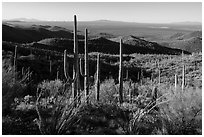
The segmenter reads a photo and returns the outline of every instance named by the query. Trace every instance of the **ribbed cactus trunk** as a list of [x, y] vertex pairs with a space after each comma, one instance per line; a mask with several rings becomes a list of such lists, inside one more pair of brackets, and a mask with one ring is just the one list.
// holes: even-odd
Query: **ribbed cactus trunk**
[[79, 82], [79, 64], [78, 49], [78, 45], [77, 30], [77, 19], [75, 14], [74, 16], [74, 58], [73, 73], [73, 79], [76, 75], [76, 79], [72, 84], [72, 94], [74, 98], [75, 98], [80, 95]]
[[126, 71], [126, 78], [124, 79], [128, 80], [129, 78], [129, 72], [127, 68]]
[[99, 97], [100, 87], [100, 55], [98, 52], [97, 59], [97, 64], [96, 77], [95, 87], [96, 95], [96, 100], [99, 101]]
[[51, 77], [52, 69], [52, 60], [49, 60], [49, 69], [50, 75]]
[[175, 74], [175, 92], [177, 89], [177, 85], [178, 81], [177, 74]]
[[17, 76], [16, 77], [17, 74], [17, 48], [19, 47], [15, 46], [14, 57], [14, 79], [16, 82]]
[[182, 91], [184, 91], [185, 85], [185, 65], [183, 63], [182, 74]]
[[158, 94], [157, 96], [158, 92], [158, 91], [157, 87], [153, 87], [152, 94], [152, 103], [150, 104], [150, 108], [156, 107], [154, 108], [154, 109], [158, 109], [158, 106], [157, 108], [156, 106], [157, 100]]
[[96, 96], [96, 100], [99, 101], [99, 97], [100, 87], [100, 55], [98, 52], [97, 59], [97, 66], [96, 79], [95, 86]]
[[83, 74], [83, 68], [81, 57], [80, 60], [80, 72], [81, 74], [84, 78], [84, 87], [85, 97], [86, 101], [88, 101], [89, 89], [89, 66], [88, 51], [88, 32], [86, 28], [85, 31], [85, 41], [84, 45], [85, 43], [84, 48], [85, 51], [84, 56], [84, 61], [85, 59], [84, 68], [85, 72]]
[[121, 105], [123, 102], [123, 66], [122, 62], [123, 58], [123, 50], [122, 39], [120, 39], [120, 58], [119, 73], [119, 79], [118, 77], [119, 81], [119, 101]]
[[59, 80], [59, 67], [57, 67], [57, 70], [56, 79]]
[[137, 77], [138, 82], [140, 79], [140, 72], [138, 70]]
[[182, 67], [183, 65], [182, 70], [182, 91], [184, 91], [185, 85], [185, 70], [184, 57], [184, 52], [182, 50]]
[[69, 76], [68, 71], [69, 68], [67, 60], [67, 52], [68, 51], [64, 50], [64, 60], [63, 58], [64, 62], [64, 68], [63, 66], [64, 71], [64, 75], [67, 81], [69, 80]]
[[141, 69], [140, 80], [141, 86], [143, 83], [143, 69]]
[[159, 61], [158, 64], [158, 74], [159, 72], [158, 77], [158, 83], [160, 86], [161, 80], [161, 71]]
[[21, 74], [23, 77], [25, 73], [24, 68], [25, 67], [22, 67]]
[[84, 84], [85, 96], [86, 100], [89, 94], [89, 66], [88, 51], [88, 32], [86, 28], [85, 31], [85, 69]]

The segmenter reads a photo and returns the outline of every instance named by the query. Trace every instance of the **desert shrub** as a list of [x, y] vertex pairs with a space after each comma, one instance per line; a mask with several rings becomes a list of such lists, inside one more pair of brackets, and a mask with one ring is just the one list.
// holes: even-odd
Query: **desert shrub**
[[74, 125], [78, 122], [77, 115], [81, 107], [83, 104], [83, 102], [75, 102], [79, 99], [77, 98], [73, 99], [71, 96], [70, 84], [64, 83], [63, 82], [59, 80], [54, 80], [56, 81], [45, 81], [40, 84], [39, 84], [37, 93], [36, 110], [38, 114], [38, 118], [34, 120], [38, 126], [41, 133], [42, 134], [50, 134], [54, 135], [59, 134], [72, 134], [73, 129]]
[[[110, 104], [117, 103], [118, 99], [117, 98], [118, 91], [116, 86], [115, 85], [114, 79], [107, 79], [101, 83], [100, 84], [99, 99], [100, 102], [103, 103], [108, 103]], [[90, 100], [91, 102], [95, 102], [96, 100], [96, 96], [95, 87], [93, 86], [92, 88], [91, 86], [90, 93], [91, 91], [90, 96]]]
[[165, 95], [165, 100], [169, 101], [168, 102], [167, 104], [163, 105], [160, 106], [160, 110], [162, 115], [163, 123], [168, 134], [201, 134], [202, 128], [202, 90], [198, 88], [188, 87], [183, 92], [179, 86], [176, 91], [173, 89], [166, 90], [168, 94]]
[[21, 97], [24, 92], [25, 92], [27, 85], [27, 83], [25, 82], [27, 79], [27, 75], [24, 75], [22, 78], [18, 79], [15, 80], [15, 76], [14, 69], [9, 63], [4, 60], [3, 59], [2, 66], [2, 111], [3, 115], [4, 115], [8, 114], [11, 110], [11, 104], [14, 103], [14, 98], [17, 97]]

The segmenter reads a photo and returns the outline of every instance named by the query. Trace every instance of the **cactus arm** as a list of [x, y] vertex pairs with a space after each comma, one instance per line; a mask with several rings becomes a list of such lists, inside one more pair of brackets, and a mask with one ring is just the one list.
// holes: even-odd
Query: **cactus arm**
[[129, 76], [128, 78], [129, 72], [127, 67], [126, 72], [126, 76], [125, 80], [128, 80]]
[[72, 83], [76, 81], [77, 75], [77, 74], [76, 72], [73, 78], [70, 77], [68, 71], [69, 67], [69, 63], [67, 61], [67, 52], [68, 51], [64, 50], [64, 73], [66, 80]]
[[67, 72], [68, 66], [69, 65], [67, 61], [67, 52], [68, 51], [64, 50], [64, 68], [63, 66], [64, 70], [64, 74], [66, 79], [69, 79], [70, 78]]

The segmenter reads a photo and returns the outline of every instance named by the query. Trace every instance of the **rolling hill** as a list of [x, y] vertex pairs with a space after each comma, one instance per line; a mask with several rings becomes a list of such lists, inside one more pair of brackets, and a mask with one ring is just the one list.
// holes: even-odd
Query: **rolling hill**
[[[38, 41], [47, 38], [73, 38], [73, 34], [71, 31], [61, 27], [56, 26], [42, 25], [33, 25], [30, 27], [15, 26], [7, 24], [3, 24], [2, 27], [2, 39], [3, 41], [7, 41], [21, 43], [37, 42]], [[78, 38], [83, 38], [83, 36], [81, 35], [79, 35]]]
[[181, 33], [177, 33], [173, 35], [170, 37], [168, 38], [170, 39], [164, 42], [160, 43], [161, 45], [173, 48], [177, 48], [188, 51], [189, 52], [202, 52], [202, 32], [200, 31], [196, 31], [189, 33], [185, 34]]
[[[166, 47], [160, 45], [154, 42], [149, 42], [139, 38], [132, 36], [125, 36], [124, 38], [123, 36], [124, 54], [140, 53], [145, 54], [147, 53], [152, 54], [180, 54], [181, 52], [181, 50], [177, 49], [173, 49]], [[103, 37], [98, 37], [94, 38], [90, 38], [88, 42], [89, 46], [89, 52], [100, 52], [108, 54], [119, 54], [119, 37], [118, 39], [114, 39], [115, 41], [107, 39]], [[65, 49], [67, 49], [69, 53], [72, 53], [73, 51], [73, 41], [72, 39], [62, 38], [48, 38], [50, 39], [46, 39], [39, 41], [33, 45], [34, 47], [38, 48], [42, 48], [42, 47], [52, 50], [57, 50], [61, 52]], [[79, 40], [79, 53], [84, 53], [84, 40]]]

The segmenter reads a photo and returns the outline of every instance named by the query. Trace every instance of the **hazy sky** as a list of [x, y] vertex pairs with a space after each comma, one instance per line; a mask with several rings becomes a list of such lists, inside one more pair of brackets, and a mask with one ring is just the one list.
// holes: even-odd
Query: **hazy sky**
[[50, 20], [69, 21], [73, 20], [73, 15], [77, 15], [78, 20], [85, 21], [98, 20], [102, 19], [119, 21], [136, 22], [161, 23], [176, 22], [191, 21], [202, 22], [202, 2], [192, 3], [193, 2], [180, 3], [176, 2], [172, 3], [161, 3], [157, 2], [151, 3], [150, 2], [142, 3], [137, 2], [131, 3], [118, 2], [116, 3], [98, 3], [100, 2], [92, 3], [82, 3], [76, 2], [78, 3], [74, 3], [66, 2], [68, 3], [56, 2], [37, 2], [35, 3], [31, 2], [25, 3], [27, 2], [9, 2], [8, 3], [2, 2], [2, 19], [25, 18], [32, 18], [42, 20]]

